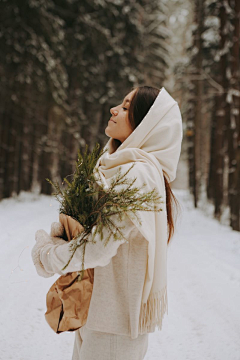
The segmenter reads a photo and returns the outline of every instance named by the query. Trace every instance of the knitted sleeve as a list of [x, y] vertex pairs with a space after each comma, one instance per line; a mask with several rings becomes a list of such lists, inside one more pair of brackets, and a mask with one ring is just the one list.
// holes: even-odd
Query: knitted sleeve
[[[67, 263], [72, 254], [69, 247], [71, 242], [67, 242], [66, 244], [54, 245], [50, 243], [44, 246], [40, 251], [40, 259], [46, 271], [52, 274], [57, 273], [61, 275], [64, 275], [68, 273], [82, 270], [83, 246], [78, 247], [68, 266], [63, 271], [62, 269]], [[84, 269], [93, 268], [100, 266], [105, 266], [109, 264], [111, 260], [117, 253], [118, 247], [127, 241], [125, 239], [119, 240], [114, 240], [112, 236], [106, 246], [104, 246], [104, 240], [109, 234], [107, 229], [103, 227], [103, 240], [101, 240], [100, 235], [96, 233], [93, 244], [91, 241], [92, 233], [90, 233], [88, 238], [90, 242], [86, 243], [84, 259]], [[114, 223], [120, 226], [125, 225], [122, 231], [127, 240], [130, 237], [132, 232], [136, 230], [135, 226], [128, 216], [126, 216], [123, 223], [119, 223], [119, 221], [113, 219]]]

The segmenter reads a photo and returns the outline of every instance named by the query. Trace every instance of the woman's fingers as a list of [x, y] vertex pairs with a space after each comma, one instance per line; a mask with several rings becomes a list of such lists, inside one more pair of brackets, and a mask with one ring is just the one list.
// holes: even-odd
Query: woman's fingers
[[49, 235], [45, 230], [41, 229], [39, 230], [37, 230], [35, 234], [35, 240], [38, 241], [48, 240], [49, 236]]
[[67, 241], [66, 241], [59, 237], [54, 236], [54, 237], [51, 238], [53, 243], [55, 244], [53, 245], [59, 245], [66, 244]]
[[33, 263], [35, 266], [37, 272], [39, 276], [41, 276], [47, 278], [52, 276], [55, 274], [51, 274], [47, 272], [46, 272], [40, 260], [40, 255], [39, 253], [41, 249], [39, 242], [37, 241], [33, 248], [32, 249], [31, 254]]
[[51, 229], [50, 236], [53, 237], [59, 237], [63, 236], [64, 232], [64, 228], [62, 224], [59, 222], [53, 222], [51, 225]]

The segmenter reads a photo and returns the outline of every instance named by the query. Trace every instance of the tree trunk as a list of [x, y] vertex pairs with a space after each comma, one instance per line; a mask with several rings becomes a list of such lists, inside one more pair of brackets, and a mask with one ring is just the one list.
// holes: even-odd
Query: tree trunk
[[[202, 153], [203, 149], [201, 148], [202, 142], [202, 110], [203, 102], [202, 104], [203, 90], [203, 81], [201, 78], [194, 81], [195, 85], [195, 105], [194, 128], [194, 197], [195, 207], [197, 207], [200, 195], [201, 186], [203, 169], [202, 168]], [[202, 71], [202, 53], [203, 49], [202, 38], [202, 34], [204, 29], [203, 25], [204, 15], [204, 0], [198, 0], [197, 3], [196, 16], [196, 20], [195, 20], [198, 25], [197, 31], [195, 37], [195, 45], [198, 50], [197, 52], [196, 65], [196, 70], [198, 75], [201, 75]]]
[[[239, 49], [240, 37], [240, 4], [239, 0], [234, 0], [234, 15], [233, 24], [234, 28], [233, 33], [233, 44], [231, 50], [231, 60], [232, 58], [231, 67], [232, 72], [231, 81], [231, 88], [239, 91], [238, 95], [233, 95], [232, 100], [229, 104], [231, 107], [228, 125], [228, 145], [229, 167], [229, 179], [228, 181], [229, 185], [228, 189], [229, 193], [230, 219], [230, 225], [235, 230], [240, 230], [240, 85], [240, 59]], [[229, 0], [229, 6], [231, 6], [232, 1]]]

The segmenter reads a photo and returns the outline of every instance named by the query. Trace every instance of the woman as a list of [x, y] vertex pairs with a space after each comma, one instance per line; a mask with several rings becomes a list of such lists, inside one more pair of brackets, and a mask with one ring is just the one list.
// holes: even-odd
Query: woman
[[[145, 182], [147, 186], [147, 191], [156, 187], [163, 198], [162, 212], [139, 212], [141, 223], [127, 215], [124, 219], [124, 235], [128, 240], [115, 241], [111, 240], [105, 248], [99, 238], [94, 245], [90, 242], [86, 245], [84, 269], [94, 268], [94, 285], [86, 324], [75, 332], [75, 340], [72, 360], [89, 360], [97, 358], [99, 360], [111, 360], [115, 359], [142, 360], [147, 352], [148, 342], [148, 334], [155, 331], [156, 326], [161, 330], [163, 317], [167, 309], [167, 246], [173, 234], [174, 229], [172, 209], [173, 200], [177, 203], [171, 191], [169, 183], [175, 179], [177, 166], [180, 154], [182, 137], [182, 123], [181, 114], [177, 103], [164, 88], [159, 89], [146, 86], [141, 86], [134, 89], [126, 96], [121, 104], [110, 109], [111, 117], [105, 130], [106, 135], [110, 137], [105, 147], [109, 150], [98, 160], [97, 165], [103, 180], [108, 186], [120, 167], [124, 172], [135, 162], [135, 166], [129, 173], [130, 177], [136, 177], [135, 185], [141, 189]], [[78, 248], [68, 267], [63, 271], [62, 269], [70, 257], [69, 244], [62, 241], [56, 244], [50, 236], [43, 230], [39, 230], [36, 234], [36, 244], [32, 252], [34, 258], [40, 260], [35, 264], [39, 275], [47, 277], [57, 273], [61, 275], [79, 270], [82, 259], [82, 249]]]

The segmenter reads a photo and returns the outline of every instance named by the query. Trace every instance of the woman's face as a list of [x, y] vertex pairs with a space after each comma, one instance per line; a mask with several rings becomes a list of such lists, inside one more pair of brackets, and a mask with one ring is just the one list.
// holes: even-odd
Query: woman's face
[[133, 96], [136, 90], [132, 90], [129, 94], [128, 93], [121, 104], [117, 106], [110, 109], [110, 112], [112, 116], [108, 122], [108, 124], [106, 128], [105, 129], [105, 134], [108, 136], [121, 141], [121, 143], [131, 134], [133, 130], [132, 129], [129, 122], [128, 113], [129, 106]]

